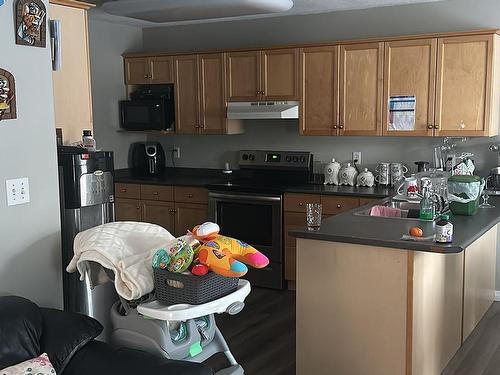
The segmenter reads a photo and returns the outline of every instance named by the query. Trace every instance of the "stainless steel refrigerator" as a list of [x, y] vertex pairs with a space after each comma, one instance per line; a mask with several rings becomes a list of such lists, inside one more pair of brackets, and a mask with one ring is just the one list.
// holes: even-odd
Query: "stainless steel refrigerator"
[[65, 311], [80, 313], [93, 317], [103, 324], [105, 330], [99, 338], [105, 341], [109, 333], [110, 325], [109, 315], [112, 304], [118, 299], [113, 282], [97, 286], [92, 290], [89, 279], [81, 281], [78, 273], [66, 273], [66, 268], [73, 256], [73, 244], [76, 234], [87, 229], [109, 222], [114, 221], [114, 183], [113, 174], [114, 168], [113, 153], [108, 151], [88, 152], [84, 148], [63, 146], [58, 148], [59, 182], [61, 215], [64, 307]]

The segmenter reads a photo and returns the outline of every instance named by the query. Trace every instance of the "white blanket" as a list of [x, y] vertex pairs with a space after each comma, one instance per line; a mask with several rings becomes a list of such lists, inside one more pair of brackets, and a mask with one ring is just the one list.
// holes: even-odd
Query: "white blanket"
[[115, 276], [114, 283], [118, 294], [126, 300], [137, 299], [153, 290], [152, 258], [158, 249], [165, 248], [175, 239], [166, 229], [154, 224], [135, 222], [112, 222], [92, 228], [77, 234], [74, 241], [74, 255], [67, 269], [68, 273], [78, 270], [83, 280], [89, 261], [95, 262], [108, 269], [113, 271]]

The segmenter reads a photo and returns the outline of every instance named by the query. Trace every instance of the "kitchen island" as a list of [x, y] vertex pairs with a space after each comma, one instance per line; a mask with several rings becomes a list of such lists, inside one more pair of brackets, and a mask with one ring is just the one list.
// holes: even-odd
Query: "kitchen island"
[[363, 216], [361, 212], [382, 201], [349, 211], [325, 220], [318, 231], [296, 230], [289, 233], [297, 238], [297, 274], [296, 278], [297, 304], [297, 374], [388, 375], [439, 375], [494, 301], [497, 225], [500, 219], [500, 200], [494, 199], [495, 209], [480, 209], [476, 216], [450, 216], [455, 227], [453, 244], [441, 245], [431, 242], [408, 242], [400, 239], [412, 226], [419, 225], [427, 236], [433, 233], [433, 223], [424, 223], [417, 220]]

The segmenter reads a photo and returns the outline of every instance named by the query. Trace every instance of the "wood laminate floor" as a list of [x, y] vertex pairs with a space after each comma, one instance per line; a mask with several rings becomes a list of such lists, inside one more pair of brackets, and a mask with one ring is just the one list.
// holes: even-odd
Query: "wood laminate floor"
[[[245, 301], [246, 306], [239, 314], [232, 316], [223, 313], [217, 317], [218, 326], [225, 338], [234, 356], [244, 369], [246, 375], [295, 375], [295, 292], [287, 291], [279, 291], [252, 287], [252, 291]], [[225, 356], [218, 354], [205, 363], [217, 370], [226, 366]]]
[[[247, 299], [245, 309], [237, 315], [231, 316], [224, 314], [217, 317], [218, 325], [229, 345], [233, 354], [243, 367], [246, 375], [295, 375], [295, 292], [254, 288]], [[500, 375], [500, 302], [495, 302], [487, 313], [445, 369], [441, 375]], [[227, 362], [222, 354], [218, 354], [205, 363], [216, 370], [227, 366]]]

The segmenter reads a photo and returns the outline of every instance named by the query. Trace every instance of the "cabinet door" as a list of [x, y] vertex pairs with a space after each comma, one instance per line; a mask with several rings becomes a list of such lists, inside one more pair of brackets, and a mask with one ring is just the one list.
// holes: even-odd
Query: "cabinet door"
[[176, 229], [175, 236], [181, 236], [186, 234], [188, 230], [192, 230], [195, 226], [203, 223], [208, 220], [208, 210], [207, 205], [200, 204], [180, 203], [175, 203], [176, 218], [175, 227]]
[[200, 118], [199, 114], [198, 81], [198, 59], [197, 55], [190, 55], [186, 56], [178, 56], [174, 58], [175, 74], [175, 83], [176, 129], [176, 133], [185, 134], [197, 134], [199, 131], [199, 126]]
[[383, 83], [383, 43], [367, 43], [340, 46], [340, 121], [339, 127], [341, 135], [381, 135], [381, 103]]
[[173, 60], [171, 56], [161, 56], [159, 57], [153, 57], [150, 59], [151, 79], [151, 83], [158, 84], [166, 84], [174, 82], [173, 71]]
[[261, 59], [262, 69], [262, 81], [261, 86], [265, 100], [298, 100], [299, 94], [299, 49], [276, 49], [274, 50], [266, 50], [262, 51]]
[[[417, 40], [397, 41], [385, 43], [385, 62], [383, 112], [383, 134], [395, 136], [433, 136], [434, 123], [435, 89], [436, 76], [437, 39], [421, 39]], [[415, 98], [415, 110], [414, 117], [407, 115], [411, 112], [397, 111], [396, 99], [402, 109], [406, 103], [410, 103]], [[391, 98], [395, 103], [391, 109], [390, 105]]]
[[83, 129], [93, 129], [89, 55], [88, 42], [87, 10], [60, 5], [50, 4], [50, 11], [51, 19], [61, 21], [63, 30], [62, 37], [62, 65], [61, 70], [52, 72], [53, 84], [55, 119], [55, 128], [62, 128], [64, 143], [67, 144], [81, 141]]
[[147, 84], [151, 83], [150, 76], [150, 63], [149, 58], [125, 58], [125, 72], [126, 84]]
[[491, 101], [493, 35], [484, 35], [482, 36], [469, 36], [442, 38], [438, 40], [438, 68], [436, 118], [436, 135], [443, 136], [475, 136], [488, 135], [489, 125], [489, 117]]
[[260, 99], [261, 82], [260, 61], [260, 51], [247, 51], [245, 52], [232, 52], [227, 54], [227, 85], [228, 101], [255, 101]]
[[202, 132], [208, 134], [224, 134], [226, 129], [226, 111], [225, 88], [225, 77], [224, 54], [205, 54], [199, 56], [200, 80], [200, 111], [201, 119], [200, 124]]
[[131, 199], [116, 199], [115, 204], [115, 215], [116, 221], [142, 221], [142, 216], [141, 203], [139, 200]]
[[145, 222], [159, 225], [166, 229], [172, 234], [174, 235], [175, 231], [175, 210], [174, 203], [161, 202], [155, 201], [142, 201], [143, 217], [143, 221]]
[[337, 135], [338, 129], [338, 56], [339, 46], [328, 46], [326, 47], [315, 47], [300, 49], [301, 90], [300, 123], [300, 132], [304, 135]]

